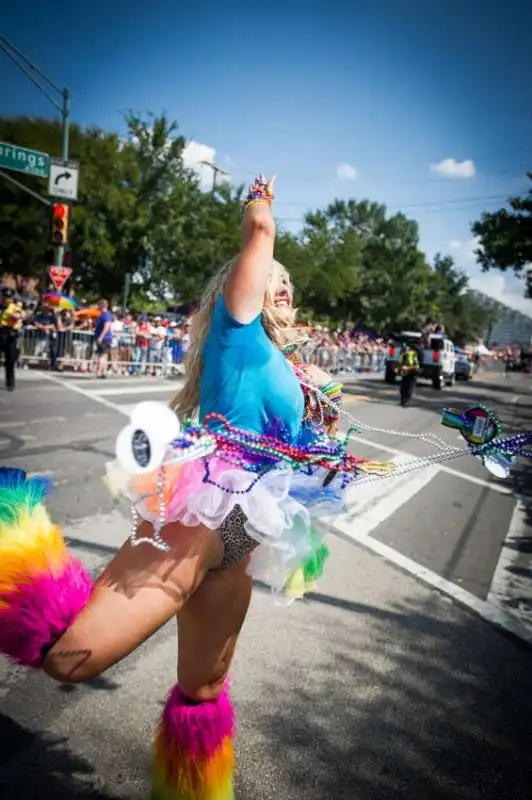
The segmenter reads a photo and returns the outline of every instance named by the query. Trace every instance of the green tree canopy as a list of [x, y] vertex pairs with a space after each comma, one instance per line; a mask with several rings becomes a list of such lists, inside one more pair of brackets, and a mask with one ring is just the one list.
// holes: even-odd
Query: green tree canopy
[[[492, 213], [484, 212], [481, 218], [472, 225], [472, 231], [479, 239], [480, 246], [476, 253], [477, 258], [484, 271], [492, 269], [506, 270], [511, 269], [518, 275], [524, 275], [526, 282], [526, 288], [527, 296], [532, 297], [532, 275], [526, 268], [532, 264], [532, 189], [523, 197], [514, 197], [509, 200], [510, 210], [504, 208]], [[532, 180], [532, 173], [527, 173], [528, 179]]]
[[[163, 116], [127, 114], [125, 135], [72, 125], [70, 157], [80, 160], [80, 202], [73, 207], [70, 242], [74, 257], [74, 279], [79, 295], [91, 300], [103, 295], [115, 302], [120, 301], [127, 273], [132, 276], [131, 302], [137, 310], [195, 302], [215, 269], [238, 252], [241, 238], [241, 203], [245, 187], [222, 184], [212, 192], [202, 192], [196, 175], [184, 166], [183, 157], [186, 141], [175, 124]], [[467, 289], [467, 279], [447, 256], [437, 256], [432, 266], [420, 250], [418, 224], [401, 213], [390, 214], [384, 205], [368, 200], [338, 200], [306, 214], [300, 231], [296, 234], [279, 229], [275, 256], [291, 270], [296, 290], [296, 301], [306, 319], [337, 325], [361, 325], [379, 331], [420, 327], [427, 317], [442, 323], [459, 342], [481, 335], [486, 316]], [[0, 256], [4, 270], [23, 275], [44, 275], [50, 230], [50, 210], [32, 197], [0, 178]], [[0, 118], [0, 139], [54, 155], [60, 152], [61, 136], [60, 123], [40, 118]], [[18, 174], [20, 182], [45, 195], [45, 180]], [[530, 206], [523, 207], [520, 212], [530, 214]]]

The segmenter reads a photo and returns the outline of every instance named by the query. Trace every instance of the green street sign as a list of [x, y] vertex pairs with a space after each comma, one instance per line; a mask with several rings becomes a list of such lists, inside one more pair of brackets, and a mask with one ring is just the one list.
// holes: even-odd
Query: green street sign
[[49, 155], [38, 151], [34, 151], [4, 142], [0, 142], [0, 169], [4, 169], [16, 171], [45, 178], [49, 176], [50, 163], [50, 159]]

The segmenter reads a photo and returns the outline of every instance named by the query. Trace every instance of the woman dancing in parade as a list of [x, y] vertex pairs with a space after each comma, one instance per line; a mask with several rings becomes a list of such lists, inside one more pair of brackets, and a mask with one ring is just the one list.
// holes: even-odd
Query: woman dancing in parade
[[[257, 548], [257, 568], [252, 574], [272, 578], [274, 589], [283, 590], [291, 573], [309, 557], [317, 562], [317, 575], [325, 552], [319, 541], [311, 542], [312, 531], [302, 503], [288, 496], [287, 472], [246, 492], [250, 474], [238, 468], [210, 462], [217, 481], [207, 484], [197, 472], [198, 461], [184, 474], [167, 476], [171, 498], [161, 526], [142, 488], [137, 484], [138, 527], [94, 585], [82, 565], [68, 554], [59, 531], [49, 520], [42, 504], [44, 489], [42, 482], [5, 470], [0, 505], [0, 650], [24, 665], [42, 668], [50, 677], [63, 682], [80, 682], [92, 679], [133, 651], [176, 614], [179, 640], [178, 682], [168, 699], [156, 739], [153, 798], [232, 798], [233, 748], [233, 713], [226, 680], [238, 637], [249, 606], [253, 577], [248, 573], [249, 555]], [[298, 438], [305, 414], [305, 399], [297, 374], [280, 349], [296, 342], [291, 283], [285, 268], [273, 260], [275, 225], [271, 210], [274, 181], [260, 176], [251, 187], [244, 207], [242, 247], [237, 258], [220, 270], [206, 290], [197, 316], [185, 383], [172, 405], [181, 419], [200, 411], [200, 419], [213, 412], [221, 415], [234, 427], [260, 435], [275, 423], [287, 443]], [[139, 538], [153, 537], [154, 526], [167, 547], [137, 546]], [[331, 384], [325, 389], [334, 402], [340, 388]], [[326, 408], [324, 423], [333, 423], [333, 416]], [[314, 377], [327, 384], [327, 377], [318, 372]]]
[[[81, 563], [70, 556], [58, 528], [51, 523], [43, 506], [47, 485], [16, 470], [0, 469], [0, 652], [61, 682], [81, 682], [93, 678], [131, 653], [175, 615], [178, 627], [178, 681], [168, 697], [157, 733], [151, 797], [155, 800], [228, 800], [233, 797], [234, 715], [226, 683], [237, 640], [249, 606], [253, 577], [269, 583], [278, 598], [289, 602], [314, 586], [328, 554], [319, 520], [343, 510], [345, 489], [353, 480], [378, 479], [389, 467], [355, 458], [347, 452], [349, 433], [342, 439], [334, 434], [342, 387], [316, 368], [305, 368], [298, 358], [291, 283], [287, 271], [274, 260], [275, 225], [271, 211], [274, 183], [260, 176], [252, 185], [244, 205], [242, 246], [238, 257], [218, 271], [205, 292], [196, 318], [184, 385], [172, 404], [174, 411], [154, 403], [140, 404], [116, 442], [116, 460], [108, 466], [107, 482], [113, 493], [125, 495], [133, 505], [133, 532], [95, 584]], [[482, 406], [463, 412], [445, 411], [443, 423], [462, 432], [470, 450], [451, 446], [431, 434], [422, 439], [440, 449], [438, 455], [414, 459], [403, 471], [473, 452], [499, 477], [505, 477], [517, 453], [529, 456], [531, 433], [502, 438], [496, 417]], [[199, 424], [191, 421], [199, 410]]]

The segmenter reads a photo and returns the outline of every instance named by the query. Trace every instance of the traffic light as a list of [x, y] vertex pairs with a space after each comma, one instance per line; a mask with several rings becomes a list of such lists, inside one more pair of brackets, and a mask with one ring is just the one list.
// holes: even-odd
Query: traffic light
[[70, 209], [68, 205], [63, 203], [54, 203], [52, 210], [52, 229], [51, 238], [54, 245], [62, 246], [67, 244], [68, 240], [68, 233]]

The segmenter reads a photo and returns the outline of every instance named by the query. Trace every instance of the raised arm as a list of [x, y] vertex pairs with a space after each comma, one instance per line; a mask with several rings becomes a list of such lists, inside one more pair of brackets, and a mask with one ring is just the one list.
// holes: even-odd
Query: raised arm
[[269, 273], [272, 265], [275, 240], [275, 224], [271, 210], [275, 177], [268, 181], [261, 174], [251, 186], [245, 203], [243, 219], [243, 237], [241, 249], [227, 282], [224, 297], [227, 308], [235, 319], [244, 324], [251, 322], [262, 311]]

